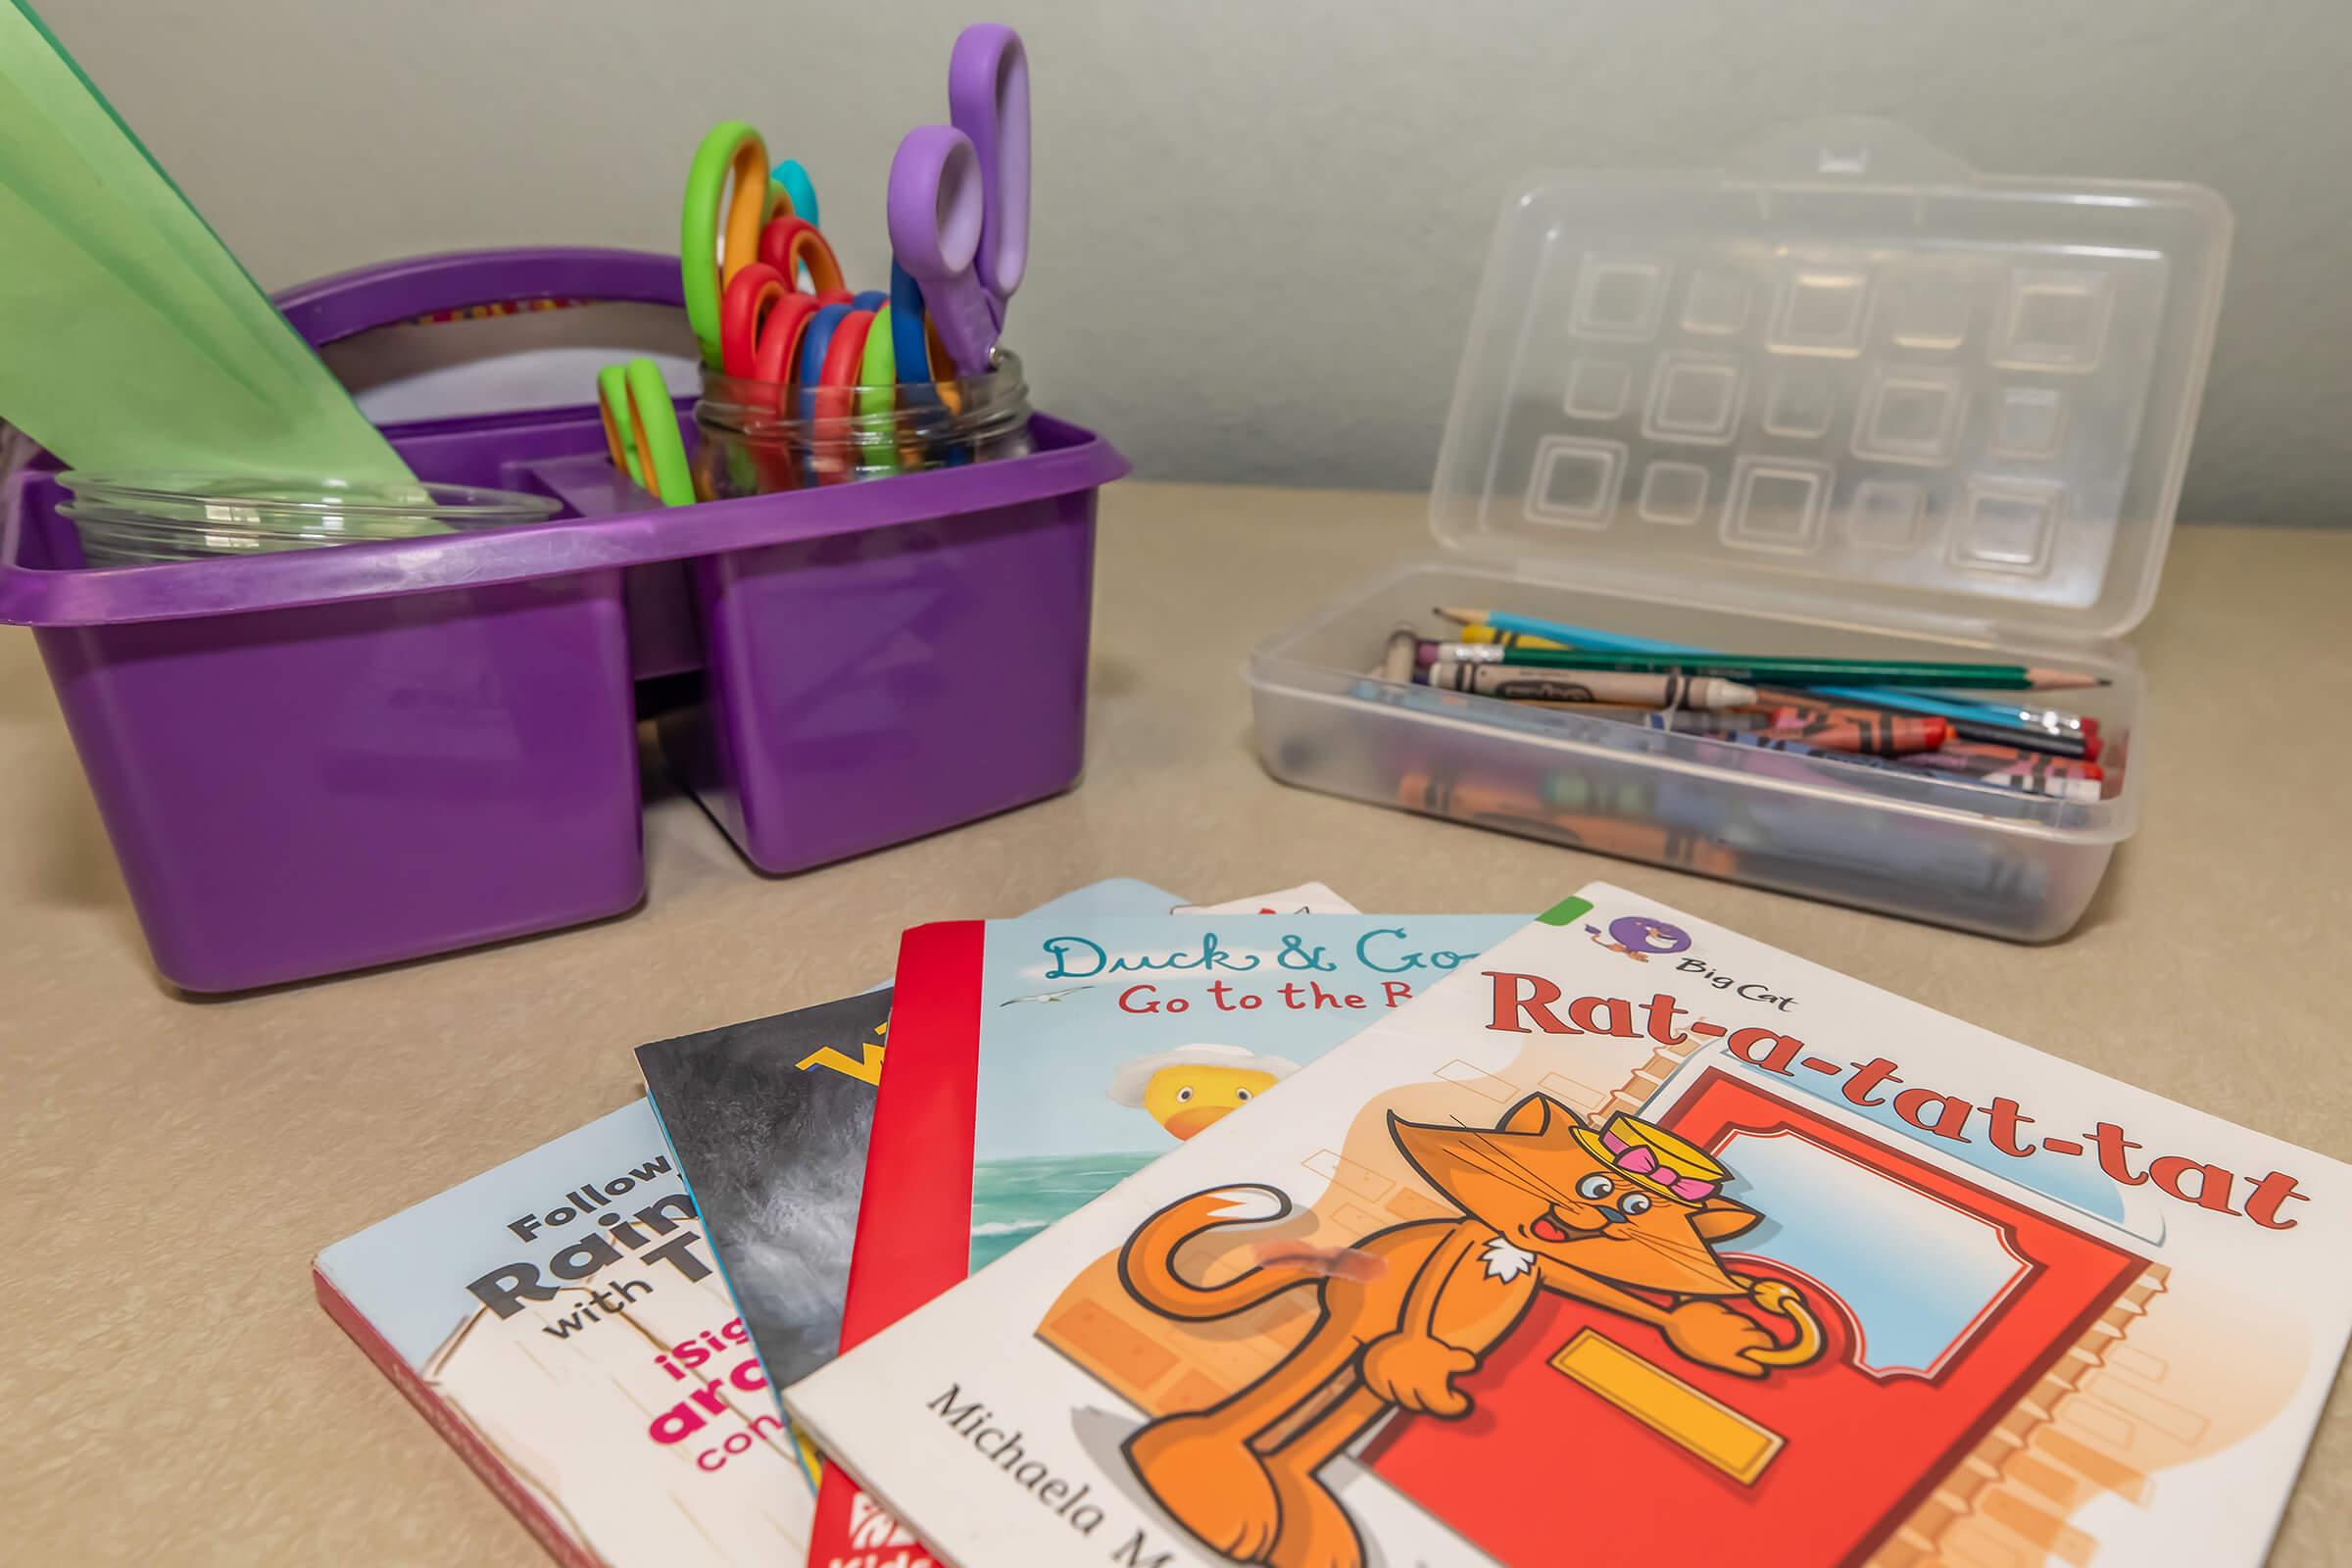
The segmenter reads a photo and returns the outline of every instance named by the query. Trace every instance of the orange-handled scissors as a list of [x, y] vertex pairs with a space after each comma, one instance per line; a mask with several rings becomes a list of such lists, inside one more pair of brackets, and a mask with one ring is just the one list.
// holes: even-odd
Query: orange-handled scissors
[[655, 360], [641, 357], [621, 366], [608, 367], [599, 373], [599, 408], [610, 457], [635, 483], [657, 495], [665, 506], [691, 505], [697, 498], [678, 423], [677, 412]]
[[724, 288], [745, 266], [757, 259], [761, 231], [772, 212], [789, 200], [770, 177], [764, 144], [758, 130], [745, 122], [731, 121], [715, 125], [699, 146], [690, 170], [681, 216], [680, 248], [684, 304], [707, 365], [718, 368], [721, 356], [719, 307]]

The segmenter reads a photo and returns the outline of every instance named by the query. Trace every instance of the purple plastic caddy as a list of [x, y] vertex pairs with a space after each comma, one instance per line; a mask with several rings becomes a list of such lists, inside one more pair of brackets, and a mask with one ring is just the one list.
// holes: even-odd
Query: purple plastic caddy
[[[1038, 415], [1035, 455], [842, 486], [662, 510], [610, 467], [594, 406], [391, 426], [387, 433], [420, 477], [553, 494], [567, 506], [559, 521], [504, 531], [101, 570], [85, 567], [53, 472], [30, 470], [11, 480], [0, 534], [0, 621], [32, 627], [159, 969], [190, 992], [231, 991], [345, 971], [596, 919], [631, 908], [644, 895], [634, 682], [700, 668], [700, 696], [659, 722], [670, 762], [757, 867], [789, 872], [946, 828], [1064, 790], [1082, 769], [1096, 493], [1127, 465], [1092, 432]], [[434, 312], [517, 298], [680, 303], [674, 258], [602, 250], [525, 250], [423, 258], [326, 279], [281, 297], [283, 311], [314, 345]]]

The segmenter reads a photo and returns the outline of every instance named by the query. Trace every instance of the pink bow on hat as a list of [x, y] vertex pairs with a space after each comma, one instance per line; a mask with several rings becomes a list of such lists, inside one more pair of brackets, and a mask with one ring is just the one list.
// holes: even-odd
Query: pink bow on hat
[[1698, 1178], [1679, 1175], [1663, 1167], [1652, 1149], [1636, 1144], [1605, 1128], [1600, 1136], [1615, 1164], [1629, 1174], [1646, 1177], [1686, 1200], [1699, 1202], [1717, 1194], [1719, 1184]]

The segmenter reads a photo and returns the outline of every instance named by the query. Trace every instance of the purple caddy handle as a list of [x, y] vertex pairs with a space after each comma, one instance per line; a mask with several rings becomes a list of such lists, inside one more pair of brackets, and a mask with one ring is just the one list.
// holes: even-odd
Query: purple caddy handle
[[308, 343], [317, 348], [370, 329], [436, 313], [506, 301], [554, 298], [683, 307], [681, 278], [675, 255], [587, 247], [540, 247], [436, 254], [381, 264], [304, 283], [273, 298], [279, 310]]
[[[0, 481], [0, 625], [98, 626], [296, 608], [360, 598], [485, 586], [583, 571], [621, 568], [938, 520], [944, 516], [1051, 500], [1065, 503], [1127, 472], [1126, 461], [1100, 436], [1034, 415], [1039, 451], [1016, 460], [901, 475], [887, 481], [769, 495], [463, 534], [258, 555], [222, 571], [216, 564], [181, 563], [81, 571], [21, 565], [29, 491], [55, 492], [55, 475], [34, 467]], [[421, 257], [360, 270], [301, 285], [275, 297], [279, 309], [314, 347], [424, 315], [512, 299], [586, 299], [683, 307], [676, 256], [598, 248], [530, 248]], [[583, 445], [517, 439], [517, 454], [602, 454], [592, 421]]]

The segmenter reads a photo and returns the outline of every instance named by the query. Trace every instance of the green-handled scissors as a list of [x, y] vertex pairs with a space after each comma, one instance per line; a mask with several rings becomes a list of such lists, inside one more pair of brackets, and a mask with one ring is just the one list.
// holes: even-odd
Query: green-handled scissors
[[760, 132], [746, 122], [729, 121], [712, 127], [697, 149], [689, 173], [681, 217], [680, 247], [684, 306], [706, 363], [714, 368], [720, 366], [720, 302], [726, 285], [744, 266], [757, 259], [761, 229], [779, 203], [790, 199], [770, 175], [764, 144]]
[[[800, 162], [787, 158], [768, 171], [763, 138], [748, 122], [731, 121], [715, 125], [699, 146], [690, 170], [681, 218], [680, 248], [685, 308], [707, 364], [717, 369], [722, 363], [721, 299], [741, 269], [759, 257], [763, 228], [776, 216], [795, 216], [813, 226], [818, 220], [818, 205], [813, 183]], [[812, 275], [805, 264], [787, 273], [788, 280]]]
[[600, 413], [610, 457], [632, 480], [669, 506], [693, 504], [697, 496], [674, 407], [657, 362], [643, 357], [602, 369], [598, 377]]
[[[881, 306], [867, 334], [858, 379], [856, 399], [858, 440], [861, 462], [870, 454], [873, 466], [884, 472], [897, 473], [902, 467], [893, 419], [897, 407], [897, 370], [890, 304]], [[870, 436], [878, 426], [884, 438], [876, 443]]]

